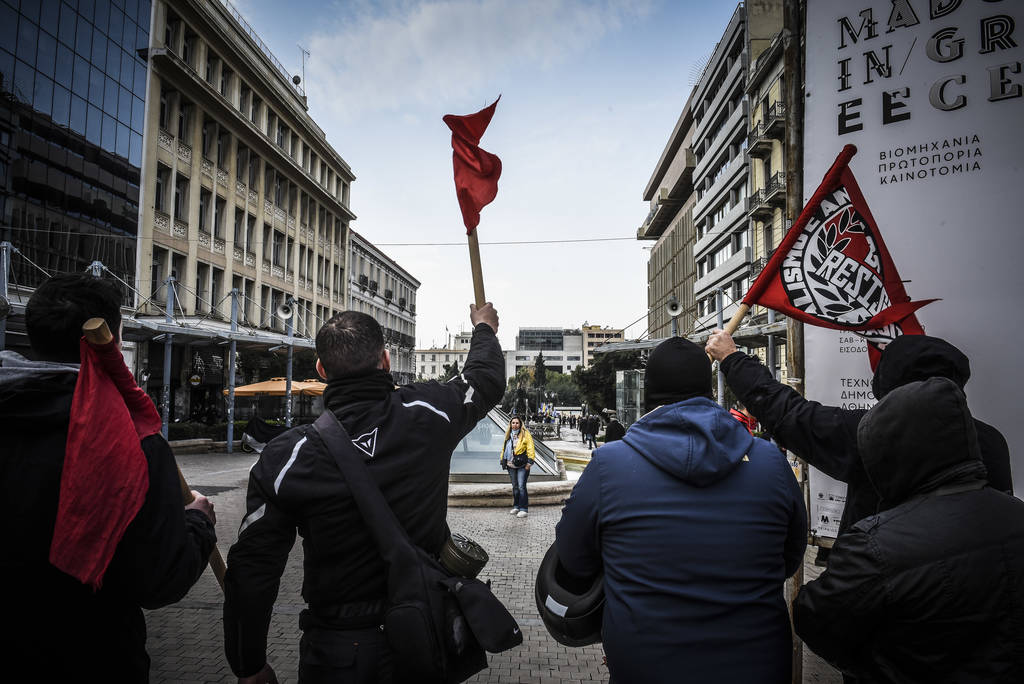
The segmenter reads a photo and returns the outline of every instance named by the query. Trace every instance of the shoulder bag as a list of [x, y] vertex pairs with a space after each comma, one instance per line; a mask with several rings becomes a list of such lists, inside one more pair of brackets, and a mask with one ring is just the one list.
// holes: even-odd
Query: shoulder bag
[[355, 502], [388, 569], [388, 595], [383, 627], [387, 640], [395, 655], [396, 681], [436, 682], [442, 684], [461, 682], [487, 667], [485, 651], [500, 652], [522, 643], [522, 634], [515, 620], [486, 584], [477, 579], [454, 576], [443, 567], [437, 559], [412, 543], [369, 472], [363, 459], [352, 446], [350, 438], [331, 410], [325, 410], [313, 426], [347, 482]]

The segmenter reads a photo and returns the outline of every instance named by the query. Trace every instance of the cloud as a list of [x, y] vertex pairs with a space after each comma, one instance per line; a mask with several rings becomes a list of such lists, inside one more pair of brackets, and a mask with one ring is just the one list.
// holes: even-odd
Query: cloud
[[309, 39], [311, 56], [307, 64], [309, 99], [345, 121], [376, 111], [394, 111], [415, 105], [465, 98], [500, 75], [523, 70], [548, 69], [586, 51], [606, 36], [648, 13], [647, 1], [624, 3], [613, 0], [441, 0], [421, 2], [394, 0], [385, 3], [349, 2], [334, 4], [338, 17]]

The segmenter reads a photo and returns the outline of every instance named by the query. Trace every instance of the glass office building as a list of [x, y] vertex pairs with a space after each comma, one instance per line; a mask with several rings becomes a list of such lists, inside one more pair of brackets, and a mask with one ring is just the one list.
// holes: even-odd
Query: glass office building
[[[135, 281], [136, 245], [143, 139], [151, 0], [0, 0], [0, 239], [11, 242], [24, 258], [12, 259], [12, 288], [33, 288], [50, 272], [83, 272], [94, 261], [101, 261], [113, 274], [131, 284]], [[125, 287], [126, 304], [132, 301]]]

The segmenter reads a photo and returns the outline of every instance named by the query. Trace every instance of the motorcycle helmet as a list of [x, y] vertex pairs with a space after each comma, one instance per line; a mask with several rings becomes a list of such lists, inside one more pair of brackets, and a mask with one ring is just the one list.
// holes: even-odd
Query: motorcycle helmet
[[440, 553], [439, 559], [441, 564], [451, 572], [458, 576], [472, 578], [476, 577], [489, 560], [489, 556], [482, 546], [467, 536], [457, 533], [452, 533], [446, 541]]
[[569, 574], [560, 563], [554, 542], [546, 553], [539, 567], [535, 585], [535, 598], [538, 611], [546, 628], [555, 640], [566, 646], [578, 647], [600, 642], [605, 599], [603, 582], [604, 572], [591, 579], [581, 579]]

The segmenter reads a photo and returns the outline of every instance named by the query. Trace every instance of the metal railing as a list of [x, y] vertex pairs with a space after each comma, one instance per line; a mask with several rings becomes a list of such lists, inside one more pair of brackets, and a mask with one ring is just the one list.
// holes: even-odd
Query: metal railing
[[294, 83], [292, 76], [288, 71], [276, 57], [252, 27], [244, 18], [238, 9], [228, 0], [219, 0], [238, 23], [240, 27], [254, 42], [277, 69], [287, 84], [300, 96], [305, 97], [304, 89], [298, 84]]

